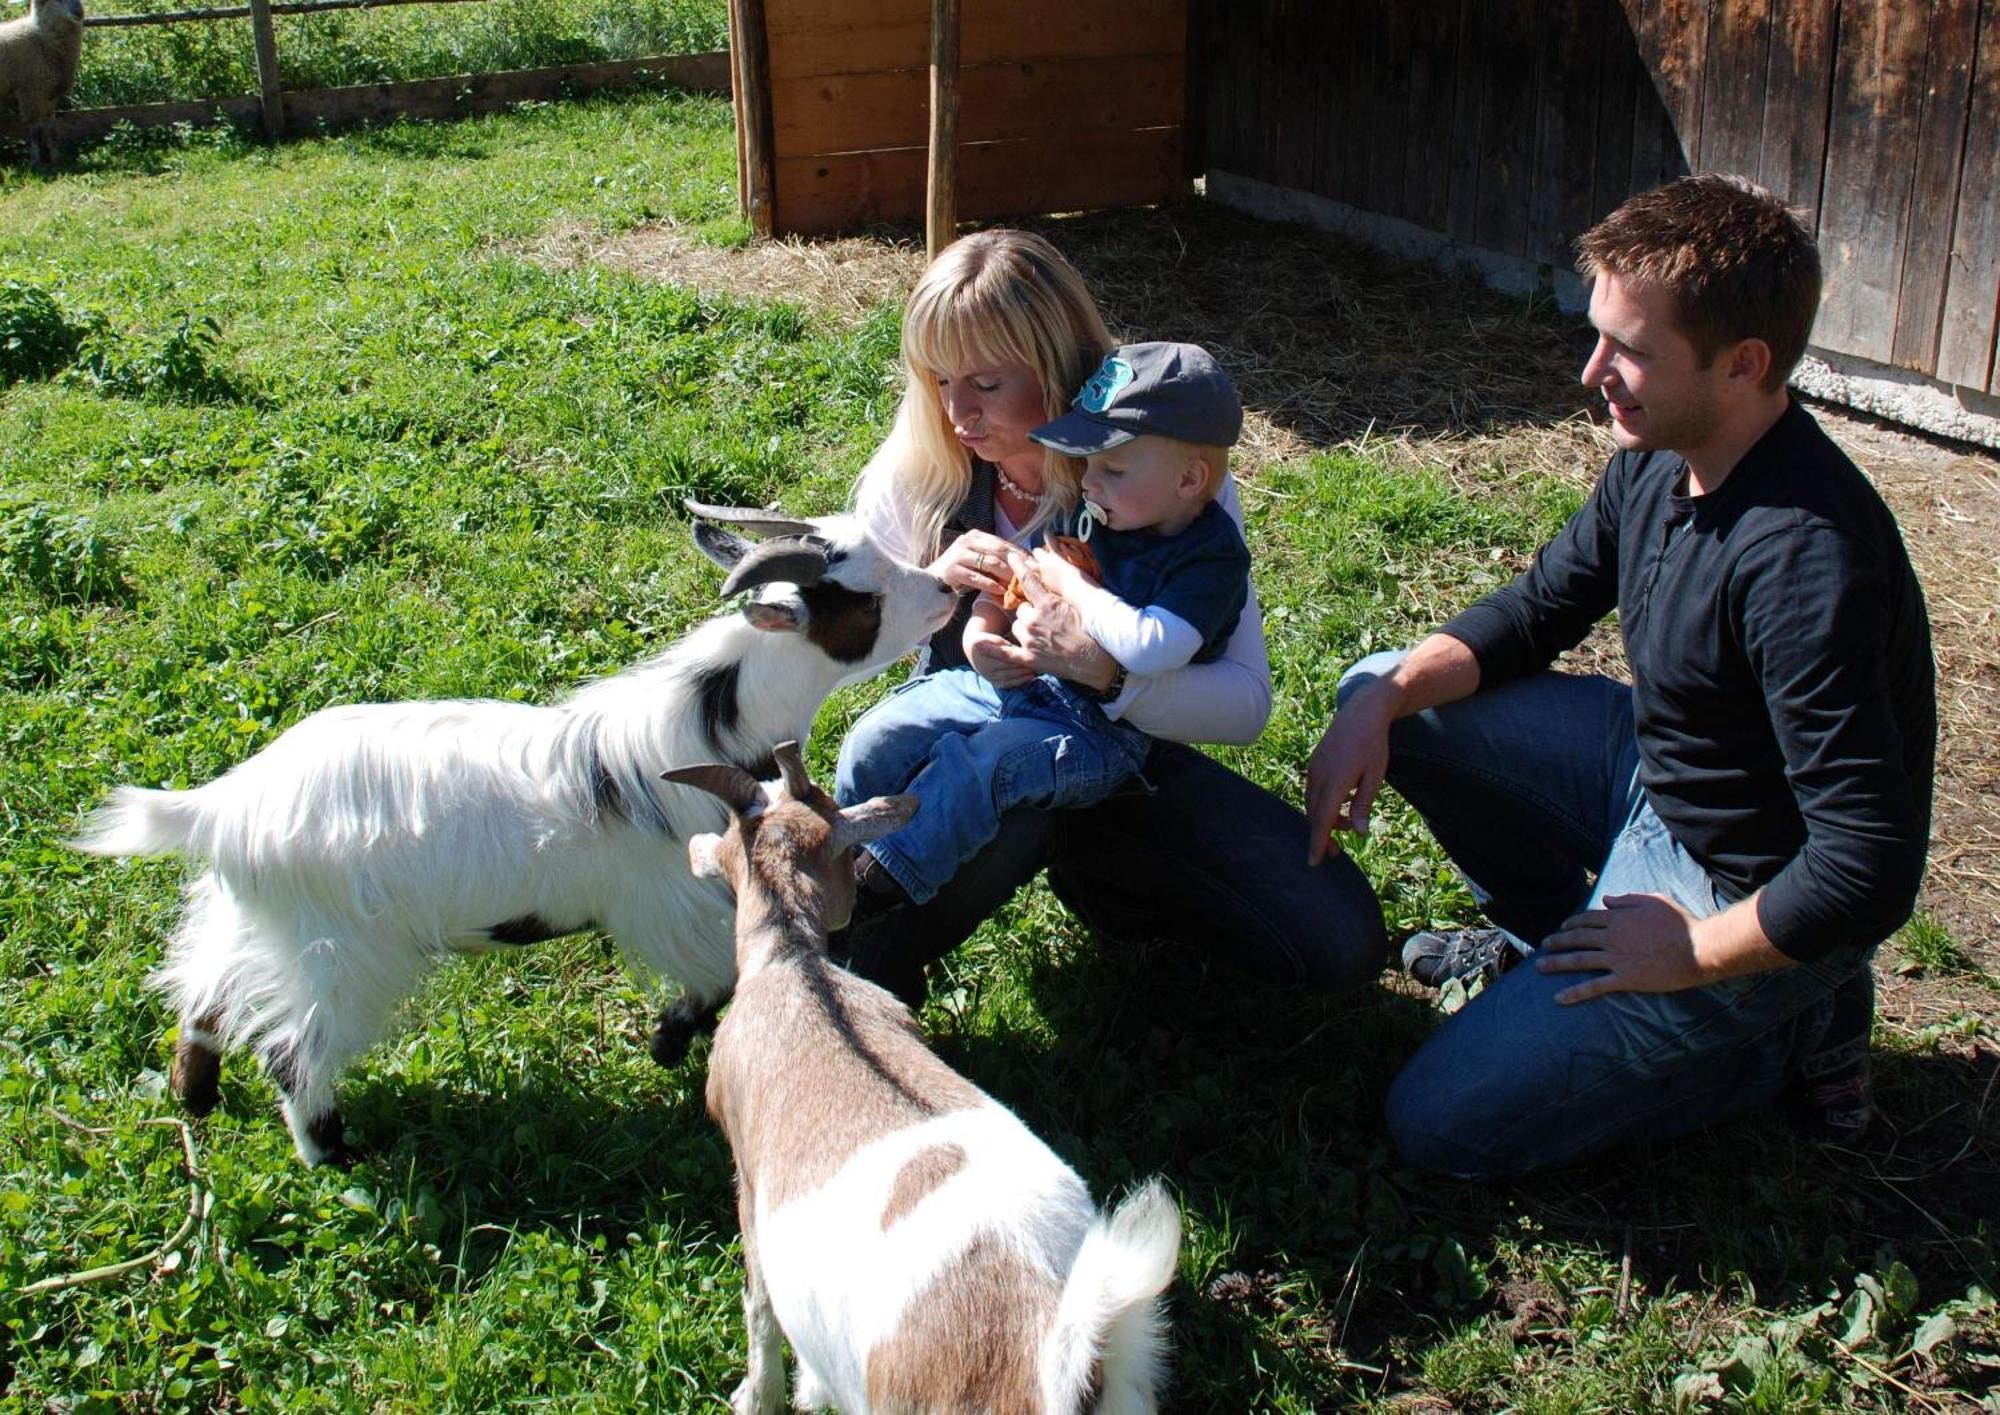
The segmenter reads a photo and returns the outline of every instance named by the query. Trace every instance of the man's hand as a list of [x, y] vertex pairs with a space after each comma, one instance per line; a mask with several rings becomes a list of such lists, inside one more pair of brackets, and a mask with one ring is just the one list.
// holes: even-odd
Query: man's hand
[[1393, 695], [1373, 685], [1356, 693], [1334, 718], [1312, 753], [1307, 765], [1308, 867], [1316, 867], [1330, 851], [1340, 853], [1341, 845], [1331, 832], [1342, 829], [1365, 837], [1369, 827], [1369, 814], [1385, 778], [1389, 760], [1388, 734], [1395, 715]]
[[1534, 957], [1536, 968], [1545, 973], [1596, 971], [1598, 975], [1556, 994], [1557, 1003], [1572, 1004], [1613, 992], [1672, 993], [1718, 981], [1700, 961], [1695, 938], [1696, 918], [1675, 901], [1655, 893], [1605, 896], [1602, 908], [1574, 914], [1544, 941]]

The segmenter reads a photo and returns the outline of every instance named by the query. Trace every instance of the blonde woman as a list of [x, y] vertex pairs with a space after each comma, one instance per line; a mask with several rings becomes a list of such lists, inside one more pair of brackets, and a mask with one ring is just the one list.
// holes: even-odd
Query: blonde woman
[[[927, 964], [950, 951], [1044, 866], [1059, 897], [1107, 940], [1162, 937], [1186, 943], [1242, 970], [1293, 986], [1337, 987], [1374, 978], [1387, 952], [1379, 906], [1363, 875], [1342, 856], [1308, 869], [1305, 816], [1185, 743], [1249, 743], [1261, 732], [1271, 706], [1271, 679], [1254, 589], [1220, 659], [1128, 681], [1114, 658], [1084, 631], [1079, 614], [1027, 572], [1012, 641], [975, 638], [972, 659], [963, 648], [964, 621], [979, 593], [1002, 593], [1049, 520], [1076, 504], [1083, 463], [1030, 440], [1029, 431], [1055, 419], [1115, 344], [1078, 272], [1042, 237], [998, 229], [961, 238], [926, 268], [907, 304], [901, 345], [907, 383], [893, 430], [857, 481], [854, 504], [889, 550], [929, 568], [965, 595], [959, 616], [931, 640], [917, 673], [966, 664], [1003, 689], [1047, 672], [1100, 696], [1106, 714], [1156, 738], [1139, 780], [1104, 803], [1071, 811], [1014, 810], [1003, 818], [999, 836], [925, 905], [880, 910], [863, 903], [843, 942], [850, 966], [919, 1003]], [[862, 763], [921, 759], [938, 729], [907, 712], [895, 694], [863, 716], [842, 746], [838, 786], [844, 802]], [[1241, 526], [1241, 501], [1232, 479], [1216, 499]]]

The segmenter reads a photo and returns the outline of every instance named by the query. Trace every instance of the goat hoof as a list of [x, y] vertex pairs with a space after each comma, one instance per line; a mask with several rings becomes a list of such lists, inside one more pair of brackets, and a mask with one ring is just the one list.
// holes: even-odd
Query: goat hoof
[[190, 1115], [200, 1118], [209, 1114], [219, 1102], [220, 1055], [216, 1051], [201, 1045], [184, 1042], [177, 1045], [169, 1076], [170, 1088]]

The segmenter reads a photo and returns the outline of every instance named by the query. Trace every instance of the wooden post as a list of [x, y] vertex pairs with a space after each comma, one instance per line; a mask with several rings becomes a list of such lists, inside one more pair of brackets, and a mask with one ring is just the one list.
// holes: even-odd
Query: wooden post
[[734, 77], [740, 95], [736, 104], [739, 120], [740, 179], [746, 214], [756, 235], [770, 238], [776, 229], [774, 144], [768, 50], [764, 0], [730, 0]]
[[249, 0], [265, 135], [272, 141], [284, 136], [284, 114], [280, 87], [274, 27], [269, 0]]
[[934, 258], [956, 238], [957, 178], [957, 125], [958, 121], [961, 0], [932, 0], [930, 88], [930, 116], [927, 195], [927, 246], [929, 257]]

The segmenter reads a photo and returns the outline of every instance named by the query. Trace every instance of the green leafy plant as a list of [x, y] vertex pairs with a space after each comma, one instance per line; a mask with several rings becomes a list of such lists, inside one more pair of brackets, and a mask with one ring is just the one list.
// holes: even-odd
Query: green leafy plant
[[88, 601], [130, 602], [133, 591], [125, 576], [123, 550], [92, 515], [53, 510], [40, 502], [10, 507], [0, 502], [0, 568], [8, 580], [24, 585], [50, 601], [78, 603]]
[[217, 363], [222, 343], [222, 326], [215, 317], [180, 311], [164, 335], [137, 348], [106, 338], [87, 350], [77, 365], [79, 377], [108, 394], [151, 401], [206, 403], [236, 401], [244, 395], [234, 376]]
[[91, 328], [91, 321], [72, 318], [54, 295], [39, 286], [16, 279], [0, 280], [0, 388], [21, 380], [46, 377], [64, 368], [73, 360]]

